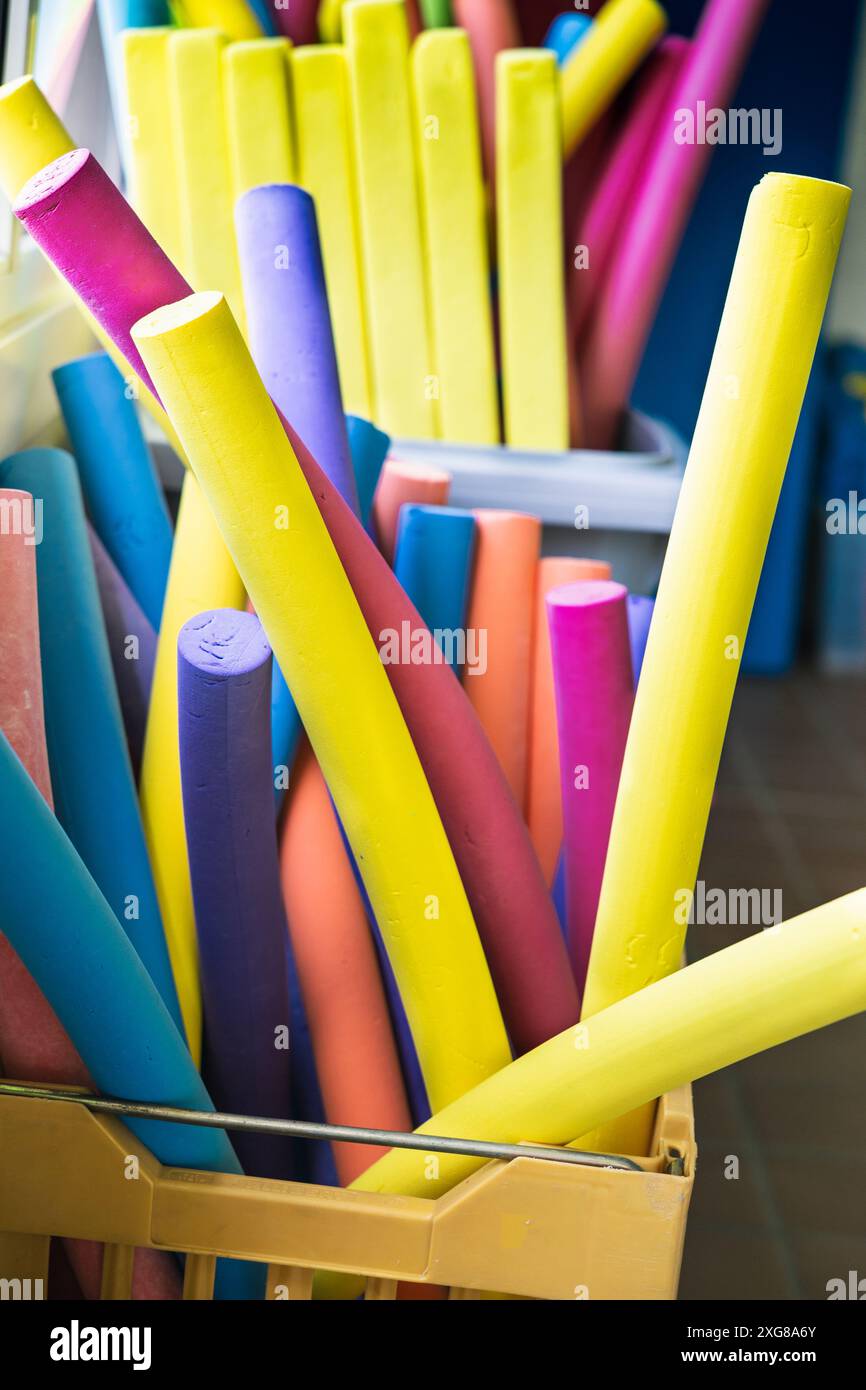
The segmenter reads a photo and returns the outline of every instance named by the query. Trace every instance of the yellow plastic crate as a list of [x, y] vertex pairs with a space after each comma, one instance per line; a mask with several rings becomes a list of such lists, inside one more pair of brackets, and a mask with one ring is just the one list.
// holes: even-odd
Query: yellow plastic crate
[[[365, 1193], [304, 1184], [164, 1168], [119, 1119], [90, 1112], [84, 1104], [0, 1095], [0, 1279], [42, 1280], [47, 1293], [49, 1247], [52, 1236], [88, 1238], [106, 1243], [102, 1299], [129, 1298], [134, 1248], [147, 1247], [186, 1253], [184, 1298], [211, 1298], [216, 1258], [229, 1256], [268, 1264], [267, 1297], [309, 1300], [315, 1269], [350, 1272], [366, 1278], [366, 1299], [395, 1299], [398, 1280], [446, 1286], [452, 1299], [474, 1299], [490, 1293], [547, 1300], [675, 1299], [696, 1159], [691, 1089], [686, 1086], [659, 1101], [651, 1156], [637, 1159], [641, 1172], [578, 1166], [545, 1159], [495, 1160], [438, 1200]], [[139, 1160], [138, 1180], [124, 1178], [124, 1165], [132, 1154]]]

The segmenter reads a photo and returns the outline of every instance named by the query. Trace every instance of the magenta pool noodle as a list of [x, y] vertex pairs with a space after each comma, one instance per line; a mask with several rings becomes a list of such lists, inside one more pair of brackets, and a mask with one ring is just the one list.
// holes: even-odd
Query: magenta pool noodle
[[619, 235], [584, 344], [581, 379], [589, 447], [607, 447], [612, 444], [642, 358], [650, 328], [713, 147], [704, 143], [679, 144], [674, 137], [680, 110], [695, 111], [698, 100], [708, 107], [727, 108], [749, 51], [770, 0], [707, 0], [694, 39], [666, 100], [650, 150], [644, 162], [641, 179]]
[[106, 353], [99, 353], [63, 364], [51, 373], [78, 469], [89, 512], [101, 540], [154, 629], [159, 629], [173, 541], [171, 521], [160, 483], [126, 381]]
[[314, 200], [303, 188], [288, 184], [272, 184], [251, 189], [236, 201], [235, 215], [250, 351], [268, 392], [346, 502], [360, 515], [342, 398]]
[[27, 184], [14, 208], [16, 216], [94, 315], [148, 389], [153, 392], [153, 385], [129, 333], [133, 323], [156, 308], [182, 299], [192, 291], [89, 151], [78, 148], [49, 165]]
[[629, 594], [627, 606], [634, 684], [637, 689], [648, 639], [649, 631], [655, 603], [655, 599], [639, 595]]
[[[251, 613], [225, 609], [203, 613], [185, 623], [178, 636], [178, 716], [185, 827], [195, 910], [204, 1019], [203, 1074], [218, 1110], [290, 1119], [290, 1014], [286, 952], [287, 928], [281, 892], [272, 790], [270, 718], [271, 652], [259, 619]], [[283, 1137], [235, 1133], [232, 1140], [247, 1174], [287, 1179], [291, 1174], [291, 1142]]]
[[611, 581], [580, 581], [551, 590], [547, 597], [558, 726], [563, 811], [566, 907], [569, 950], [578, 988], [582, 991], [587, 970], [609, 836], [633, 702], [633, 682], [625, 587]]
[[[156, 634], [120, 574], [93, 527], [88, 522], [88, 536], [100, 598], [111, 660], [133, 770], [137, 778], [140, 768], [157, 642]], [[136, 639], [137, 656], [130, 642], [131, 637]]]
[[650, 55], [636, 79], [636, 89], [621, 132], [617, 137], [610, 157], [574, 232], [574, 243], [588, 247], [588, 262], [585, 268], [574, 272], [573, 283], [571, 331], [576, 337], [581, 334], [604, 276], [629, 199], [638, 185], [647, 151], [657, 131], [666, 100], [689, 48], [689, 40], [677, 35], [668, 35]]

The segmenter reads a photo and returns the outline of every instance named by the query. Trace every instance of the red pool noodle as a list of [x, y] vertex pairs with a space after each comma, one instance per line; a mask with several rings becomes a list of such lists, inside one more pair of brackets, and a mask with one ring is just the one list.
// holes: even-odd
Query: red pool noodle
[[[448, 666], [395, 663], [385, 667], [426, 774], [471, 905], [512, 1043], [519, 1053], [530, 1049], [576, 1020], [580, 1006], [556, 915], [519, 811], [460, 684]], [[189, 294], [187, 286], [91, 154], [81, 151], [53, 162], [22, 190], [14, 211], [57, 267], [67, 266], [77, 293], [124, 353], [136, 318]], [[287, 422], [283, 422], [376, 644], [382, 632], [427, 629], [372, 541]], [[114, 284], [105, 270], [116, 261], [106, 245], [121, 235], [134, 264], [140, 253], [132, 247], [133, 227], [145, 271], [140, 284], [128, 265], [120, 265]], [[101, 213], [96, 216], [96, 187]]]
[[318, 29], [317, 20], [320, 0], [292, 0], [279, 4], [274, 0], [268, 0], [275, 25], [280, 33], [297, 45], [315, 44], [318, 40]]
[[630, 106], [603, 173], [575, 222], [574, 245], [586, 246], [589, 250], [588, 265], [572, 272], [571, 331], [579, 342], [610, 258], [623, 217], [627, 214], [629, 198], [639, 184], [644, 160], [657, 130], [669, 93], [689, 50], [689, 41], [680, 36], [668, 35], [651, 54], [635, 80], [635, 88]]
[[522, 40], [512, 0], [451, 0], [455, 24], [467, 31], [472, 53], [475, 72], [484, 165], [488, 180], [492, 183], [495, 167], [495, 64], [498, 53], [504, 49], [520, 47]]
[[588, 446], [592, 448], [612, 448], [643, 355], [649, 332], [683, 233], [714, 146], [706, 144], [678, 144], [674, 138], [678, 110], [695, 110], [697, 101], [705, 101], [707, 108], [727, 108], [770, 0], [707, 0], [695, 38], [666, 102], [627, 219], [619, 238], [585, 338], [581, 372]]
[[[53, 805], [44, 730], [36, 578], [36, 552], [23, 533], [5, 526], [0, 537], [0, 652], [0, 728], [49, 805]], [[51, 1006], [4, 935], [0, 934], [0, 1057], [5, 1075], [19, 1081], [50, 1082], [92, 1088], [91, 1078]], [[137, 1251], [134, 1269], [133, 1298], [146, 1300], [181, 1298], [181, 1279], [173, 1260], [159, 1251]], [[63, 1245], [82, 1291], [91, 1299], [99, 1298], [103, 1248], [94, 1242], [67, 1240]], [[16, 501], [29, 505], [33, 500], [30, 494], [10, 489], [1, 489], [0, 500], [5, 504]]]

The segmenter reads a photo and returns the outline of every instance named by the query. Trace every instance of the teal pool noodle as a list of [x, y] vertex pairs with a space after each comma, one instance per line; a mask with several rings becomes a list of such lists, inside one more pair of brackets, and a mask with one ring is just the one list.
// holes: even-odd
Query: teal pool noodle
[[106, 353], [98, 353], [69, 362], [51, 373], [90, 515], [101, 541], [154, 630], [159, 630], [173, 542], [171, 520], [161, 486], [140, 425], [134, 402], [128, 398], [125, 380]]
[[363, 524], [369, 531], [374, 497], [380, 474], [391, 444], [390, 436], [362, 417], [346, 415], [346, 420], [351, 458], [358, 496], [360, 516]]
[[36, 549], [37, 585], [46, 734], [56, 814], [143, 963], [183, 1036], [183, 1025], [146, 847], [88, 538], [81, 491], [73, 457], [60, 449], [33, 449], [8, 457], [0, 466], [1, 485], [22, 488], [42, 502], [42, 538]]
[[[403, 588], [432, 632], [456, 633], [464, 631], [475, 546], [476, 523], [471, 512], [449, 507], [415, 504], [407, 504], [401, 509], [395, 551], [394, 571]], [[452, 648], [452, 667], [459, 676], [463, 667], [456, 659], [456, 643]]]
[[[0, 916], [6, 936], [62, 1022], [100, 1092], [130, 1100], [153, 1102], [211, 1113], [215, 1109], [181, 1036], [139, 958], [77, 852], [8, 743], [0, 733], [0, 837], [6, 864], [15, 868], [0, 875]], [[161, 1163], [167, 1166], [237, 1174], [242, 1170], [224, 1130], [129, 1118], [125, 1122]], [[216, 1293], [222, 1298], [254, 1298], [262, 1296], [263, 1269], [235, 1261], [219, 1261]]]
[[574, 50], [587, 36], [592, 26], [593, 20], [588, 14], [574, 14], [565, 12], [555, 17], [551, 23], [543, 42], [544, 47], [553, 51], [560, 67], [566, 62]]

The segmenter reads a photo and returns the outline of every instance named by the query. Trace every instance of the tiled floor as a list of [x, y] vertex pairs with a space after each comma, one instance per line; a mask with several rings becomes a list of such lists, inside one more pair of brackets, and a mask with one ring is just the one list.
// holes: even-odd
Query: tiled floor
[[[685, 1299], [825, 1299], [827, 1281], [856, 1271], [866, 1280], [866, 1014], [697, 1082], [695, 1092], [699, 1161], [679, 1295]], [[701, 877], [709, 887], [782, 889], [785, 918], [866, 885], [866, 682], [828, 680], [803, 672], [782, 682], [743, 681], [737, 694], [702, 862]], [[691, 960], [709, 953], [748, 932], [716, 926], [694, 926], [688, 939]]]

